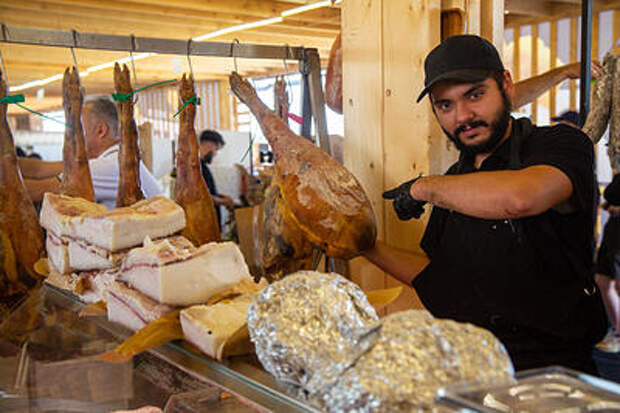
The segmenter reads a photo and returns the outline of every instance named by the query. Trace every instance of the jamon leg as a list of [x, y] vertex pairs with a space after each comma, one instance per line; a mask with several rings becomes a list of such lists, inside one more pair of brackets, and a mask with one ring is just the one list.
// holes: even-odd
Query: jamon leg
[[[119, 182], [116, 207], [122, 207], [131, 205], [143, 199], [144, 195], [140, 187], [140, 156], [138, 144], [138, 132], [134, 118], [133, 99], [125, 101], [121, 101], [117, 103], [117, 107], [119, 115], [120, 137], [119, 153], [118, 157], [119, 167]], [[130, 73], [126, 65], [123, 65], [122, 71], [119, 65], [115, 62], [114, 73], [115, 92], [119, 94], [125, 94], [133, 92], [130, 80]]]
[[234, 72], [229, 78], [232, 90], [250, 109], [258, 121], [274, 152], [275, 158], [275, 176], [284, 201], [284, 212], [287, 218], [296, 223], [310, 241], [325, 251], [328, 256], [339, 258], [350, 258], [373, 246], [376, 238], [376, 224], [371, 205], [363, 189], [353, 174], [319, 148], [307, 140], [293, 133], [282, 120], [259, 99], [251, 85]]
[[[177, 176], [175, 186], [175, 201], [184, 208], [186, 216], [186, 227], [181, 233], [195, 245], [199, 246], [209, 242], [219, 241], [220, 233], [214, 204], [200, 170], [198, 144], [194, 125], [196, 110], [196, 104], [187, 104], [180, 115], [180, 125], [176, 157], [176, 166]], [[187, 78], [183, 75], [180, 86], [179, 95], [184, 102], [196, 96], [194, 89], [193, 79]]]
[[342, 88], [343, 82], [342, 73], [343, 67], [342, 58], [341, 35], [340, 32], [331, 47], [329, 58], [325, 84], [325, 102], [332, 110], [340, 114], [343, 114], [343, 93]]
[[65, 112], [66, 121], [70, 127], [66, 127], [65, 132], [63, 150], [63, 164], [64, 168], [61, 189], [62, 194], [74, 197], [80, 197], [90, 201], [94, 201], [94, 193], [85, 145], [85, 140], [81, 120], [81, 114], [83, 103], [83, 95], [80, 86], [78, 73], [75, 69], [71, 70], [68, 67], [65, 71], [63, 79], [63, 105]]
[[[13, 138], [7, 120], [7, 105], [0, 102], [0, 297], [8, 296], [21, 291], [25, 291], [37, 276], [34, 270], [34, 264], [44, 253], [43, 235], [34, 207], [23, 184], [17, 161]], [[0, 74], [0, 98], [6, 96], [7, 86]]]

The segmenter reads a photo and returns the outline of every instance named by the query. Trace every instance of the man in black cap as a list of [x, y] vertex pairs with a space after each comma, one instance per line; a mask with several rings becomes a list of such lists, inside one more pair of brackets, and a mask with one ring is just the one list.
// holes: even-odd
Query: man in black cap
[[514, 119], [510, 115], [514, 86], [510, 73], [506, 71], [494, 46], [478, 36], [462, 35], [448, 38], [429, 53], [425, 61], [425, 86], [417, 102], [427, 95], [436, 118], [446, 135], [460, 151], [459, 160], [442, 176], [417, 177], [383, 194], [384, 198], [391, 200], [398, 217], [403, 220], [420, 217], [427, 202], [434, 207], [421, 243], [425, 257], [397, 252], [381, 243], [364, 254], [367, 258], [405, 283], [411, 283], [424, 304], [435, 316], [473, 323], [490, 330], [504, 343], [517, 370], [557, 364], [592, 373], [597, 372], [591, 357], [592, 346], [606, 333], [606, 319], [600, 296], [593, 282], [593, 230], [595, 207], [595, 180], [593, 170], [593, 147], [588, 137], [579, 130], [562, 125], [538, 128], [527, 119]]

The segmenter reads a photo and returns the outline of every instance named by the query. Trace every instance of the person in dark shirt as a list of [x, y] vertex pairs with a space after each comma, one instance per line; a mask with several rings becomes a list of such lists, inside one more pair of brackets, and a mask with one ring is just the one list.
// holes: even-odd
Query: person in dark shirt
[[212, 130], [204, 130], [199, 137], [200, 146], [201, 168], [202, 174], [214, 202], [218, 218], [218, 222], [221, 228], [221, 205], [225, 206], [227, 209], [232, 211], [234, 207], [233, 199], [228, 196], [218, 193], [214, 179], [208, 165], [210, 164], [216, 155], [218, 150], [226, 144], [221, 134]]
[[425, 61], [425, 87], [417, 101], [428, 94], [432, 109], [441, 127], [460, 152], [459, 159], [444, 176], [416, 177], [383, 194], [390, 201], [401, 220], [421, 217], [426, 202], [434, 206], [421, 243], [425, 256], [406, 254], [381, 243], [363, 253], [369, 260], [407, 284], [412, 284], [424, 305], [435, 316], [475, 324], [493, 332], [504, 344], [517, 370], [548, 366], [556, 364], [596, 374], [591, 348], [605, 335], [607, 321], [600, 294], [593, 281], [593, 234], [596, 198], [592, 143], [584, 133], [570, 126], [537, 127], [527, 119], [515, 119], [509, 115], [515, 88], [510, 74], [504, 67], [494, 46], [477, 35], [451, 36], [430, 52]]
[[597, 256], [595, 279], [602, 293], [608, 316], [612, 327], [603, 341], [597, 345], [600, 350], [614, 352], [620, 351], [620, 174], [616, 174], [611, 182], [606, 188], [604, 192], [605, 201], [603, 206], [610, 214], [603, 231], [603, 238]]

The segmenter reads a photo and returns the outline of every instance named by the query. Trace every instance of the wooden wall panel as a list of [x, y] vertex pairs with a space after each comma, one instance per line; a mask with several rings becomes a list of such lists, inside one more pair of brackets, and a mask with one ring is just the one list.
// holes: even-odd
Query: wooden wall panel
[[[539, 74], [538, 67], [538, 40], [539, 35], [538, 30], [538, 24], [533, 24], [531, 31], [531, 44], [530, 48], [531, 56], [531, 65], [530, 76], [535, 76]], [[538, 119], [538, 98], [532, 102], [531, 107], [531, 118], [533, 123], [536, 124]]]

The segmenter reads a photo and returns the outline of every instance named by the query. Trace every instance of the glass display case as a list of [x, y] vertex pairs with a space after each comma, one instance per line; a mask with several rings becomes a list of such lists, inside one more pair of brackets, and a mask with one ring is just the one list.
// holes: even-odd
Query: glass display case
[[273, 378], [263, 370], [255, 356], [232, 357], [220, 362], [188, 350], [177, 343], [171, 343], [138, 355], [123, 363], [110, 363], [98, 360], [96, 356], [112, 349], [133, 333], [100, 317], [81, 317], [79, 313], [84, 304], [71, 295], [47, 285], [33, 292], [0, 326], [0, 412], [107, 412], [155, 405], [167, 412], [218, 411], [230, 412], [269, 411], [303, 412], [315, 410], [287, 394]]

